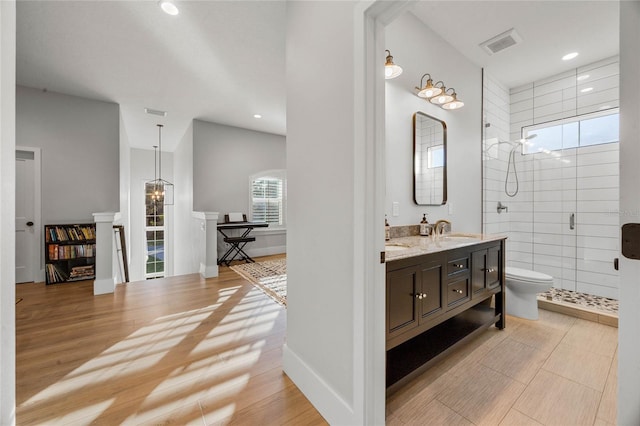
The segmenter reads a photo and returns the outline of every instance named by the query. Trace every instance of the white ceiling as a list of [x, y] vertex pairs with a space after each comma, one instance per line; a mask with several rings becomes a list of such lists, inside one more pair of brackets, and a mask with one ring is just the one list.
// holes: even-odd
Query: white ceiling
[[[423, 1], [416, 3], [412, 12], [428, 26], [469, 59], [480, 66], [508, 88], [514, 87], [619, 54], [619, 4], [617, 0], [601, 1], [453, 1]], [[478, 45], [512, 28], [522, 37], [522, 42], [490, 56]], [[574, 51], [580, 54], [573, 61], [562, 61], [561, 56]]]
[[[19, 0], [17, 4], [17, 82], [22, 85], [120, 104], [122, 119], [131, 146], [149, 149], [157, 143], [157, 123], [163, 123], [163, 149], [173, 151], [193, 118], [278, 134], [286, 135], [285, 61], [286, 1], [179, 1], [180, 15], [165, 15], [154, 1], [34, 1]], [[412, 12], [462, 53], [508, 87], [512, 87], [618, 54], [618, 1], [417, 1]], [[492, 56], [487, 55], [477, 44], [514, 27], [523, 38], [523, 43]], [[166, 119], [145, 114], [144, 107], [168, 111]], [[576, 50], [581, 56], [569, 63], [560, 60], [561, 55]], [[255, 113], [264, 115], [262, 119], [252, 118]]]
[[[17, 83], [23, 85], [68, 94], [118, 103], [131, 146], [150, 149], [157, 144], [157, 123], [165, 124], [163, 131], [163, 150], [172, 151], [179, 142], [193, 118], [284, 135], [286, 131], [285, 114], [285, 2], [243, 1], [179, 1], [180, 15], [170, 16], [161, 11], [156, 1], [17, 1]], [[144, 114], [144, 107], [167, 111], [167, 118]], [[263, 115], [262, 119], [253, 118], [255, 113]]]

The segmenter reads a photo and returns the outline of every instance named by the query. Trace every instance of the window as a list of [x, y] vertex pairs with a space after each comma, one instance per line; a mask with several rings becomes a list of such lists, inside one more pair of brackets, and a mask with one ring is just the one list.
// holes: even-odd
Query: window
[[[617, 108], [608, 110], [535, 125], [523, 127], [522, 132], [523, 138], [531, 138], [523, 144], [523, 154], [532, 154], [538, 152], [548, 152], [557, 150], [601, 144], [619, 142], [619, 113]], [[530, 137], [535, 134], [535, 138]]]
[[145, 183], [145, 221], [146, 249], [147, 255], [145, 275], [146, 279], [160, 278], [165, 276], [164, 273], [165, 247], [164, 242], [165, 226], [164, 205], [162, 201], [159, 202], [152, 199], [154, 188], [154, 183]]
[[438, 146], [428, 147], [428, 168], [436, 168], [444, 166], [444, 145], [436, 145]]
[[281, 228], [286, 225], [285, 216], [286, 185], [285, 172], [281, 170], [260, 173], [251, 177], [250, 181], [251, 201], [251, 220], [258, 222], [265, 222], [269, 223], [270, 227]]

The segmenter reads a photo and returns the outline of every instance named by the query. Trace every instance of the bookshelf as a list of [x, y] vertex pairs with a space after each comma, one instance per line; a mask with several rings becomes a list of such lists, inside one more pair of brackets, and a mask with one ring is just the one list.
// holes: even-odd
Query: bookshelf
[[45, 237], [45, 276], [46, 284], [53, 284], [95, 279], [95, 268], [96, 230], [94, 222], [89, 224], [71, 224], [45, 225], [44, 229]]

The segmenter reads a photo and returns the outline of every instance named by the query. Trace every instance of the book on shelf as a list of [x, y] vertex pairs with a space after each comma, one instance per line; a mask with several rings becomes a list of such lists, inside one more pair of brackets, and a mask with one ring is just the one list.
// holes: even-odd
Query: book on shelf
[[92, 225], [47, 225], [45, 233], [46, 242], [59, 242], [72, 241], [95, 240], [95, 227]]
[[91, 223], [82, 224], [59, 224], [45, 225], [44, 229], [45, 239], [45, 272], [47, 284], [95, 279], [95, 257], [96, 243], [95, 224]]

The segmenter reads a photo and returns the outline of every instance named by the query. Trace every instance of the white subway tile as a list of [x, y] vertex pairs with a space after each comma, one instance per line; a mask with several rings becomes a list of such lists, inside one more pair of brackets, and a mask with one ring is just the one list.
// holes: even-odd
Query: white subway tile
[[606, 273], [588, 272], [578, 270], [576, 280], [579, 282], [587, 283], [595, 285], [609, 287], [613, 287], [617, 288], [619, 285], [619, 276]]
[[619, 292], [618, 288], [612, 287], [607, 287], [581, 282], [577, 282], [576, 285], [577, 291], [598, 296], [604, 297], [617, 300], [619, 299]]
[[619, 176], [615, 175], [616, 176], [607, 176], [587, 177], [583, 177], [576, 180], [577, 185], [577, 189], [587, 189], [610, 188], [619, 188]]

